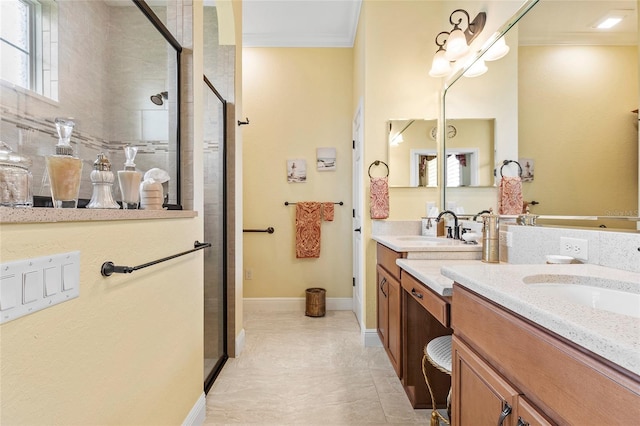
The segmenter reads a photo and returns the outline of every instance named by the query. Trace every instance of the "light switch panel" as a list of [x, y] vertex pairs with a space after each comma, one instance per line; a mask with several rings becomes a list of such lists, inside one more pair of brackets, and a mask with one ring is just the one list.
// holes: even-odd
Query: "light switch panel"
[[4, 323], [75, 298], [79, 296], [80, 278], [80, 251], [71, 252], [9, 262], [0, 264], [0, 324]]

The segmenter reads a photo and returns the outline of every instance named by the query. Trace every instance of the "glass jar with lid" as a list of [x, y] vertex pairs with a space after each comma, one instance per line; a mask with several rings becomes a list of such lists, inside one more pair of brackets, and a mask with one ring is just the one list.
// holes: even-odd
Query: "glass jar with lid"
[[0, 205], [11, 207], [33, 207], [32, 182], [32, 175], [29, 169], [31, 165], [31, 160], [14, 152], [8, 145], [0, 140]]

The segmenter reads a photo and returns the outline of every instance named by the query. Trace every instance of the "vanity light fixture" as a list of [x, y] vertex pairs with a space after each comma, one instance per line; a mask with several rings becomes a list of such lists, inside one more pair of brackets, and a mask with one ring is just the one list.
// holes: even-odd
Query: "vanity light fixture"
[[[484, 27], [486, 22], [486, 12], [480, 12], [471, 22], [468, 12], [462, 9], [456, 9], [451, 14], [449, 19], [451, 24], [454, 26], [450, 33], [446, 45], [446, 51], [445, 55], [451, 62], [459, 59], [466, 55], [469, 51], [469, 46], [473, 40], [477, 37]], [[466, 17], [467, 26], [464, 32], [460, 27], [463, 21], [463, 17]], [[454, 14], [460, 18], [454, 23]]]
[[[436, 36], [435, 42], [438, 48], [434, 56], [431, 69], [428, 74], [433, 77], [443, 77], [447, 75], [451, 72], [451, 63], [465, 56], [469, 51], [469, 47], [472, 42], [484, 28], [486, 21], [486, 12], [479, 12], [475, 18], [471, 20], [468, 12], [462, 9], [456, 9], [451, 14], [449, 20], [453, 28], [450, 32], [443, 31]], [[460, 26], [463, 22], [466, 17], [466, 28], [463, 30]], [[457, 15], [457, 20], [453, 17]], [[442, 36], [447, 36], [444, 40]]]
[[444, 48], [445, 42], [446, 44], [446, 39], [441, 43], [438, 42], [438, 38], [442, 35], [448, 35], [448, 32], [440, 32], [436, 37], [435, 41], [438, 48], [434, 56], [431, 69], [428, 74], [433, 77], [443, 77], [448, 75], [451, 71], [451, 67], [449, 59], [446, 58], [446, 52]]

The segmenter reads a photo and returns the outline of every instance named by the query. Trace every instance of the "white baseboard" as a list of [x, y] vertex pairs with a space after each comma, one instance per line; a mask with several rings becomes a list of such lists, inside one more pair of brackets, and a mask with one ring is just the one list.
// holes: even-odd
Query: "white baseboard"
[[364, 336], [363, 338], [365, 347], [381, 347], [383, 346], [376, 329], [366, 329], [363, 334]]
[[242, 352], [244, 348], [245, 344], [245, 332], [244, 327], [236, 337], [235, 340], [235, 357], [238, 357]]
[[206, 418], [206, 400], [204, 391], [199, 397], [186, 418], [183, 423], [183, 426], [201, 426], [204, 422]]
[[[306, 298], [243, 298], [243, 310], [246, 312], [262, 312], [266, 311], [275, 312], [304, 312], [306, 307]], [[325, 298], [326, 310], [346, 310], [351, 311], [353, 306], [353, 298]]]

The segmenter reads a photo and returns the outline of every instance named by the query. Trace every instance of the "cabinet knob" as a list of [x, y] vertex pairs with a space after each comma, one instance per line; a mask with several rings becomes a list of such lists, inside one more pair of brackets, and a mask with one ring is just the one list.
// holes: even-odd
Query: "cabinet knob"
[[530, 426], [529, 422], [524, 421], [522, 418], [523, 417], [518, 417], [518, 421], [517, 426]]

